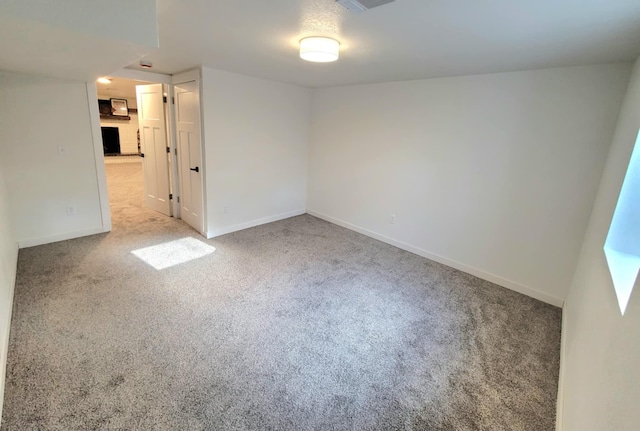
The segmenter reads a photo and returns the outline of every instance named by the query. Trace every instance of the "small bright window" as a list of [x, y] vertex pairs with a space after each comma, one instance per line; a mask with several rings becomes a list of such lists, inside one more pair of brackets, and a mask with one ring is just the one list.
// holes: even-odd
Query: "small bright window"
[[624, 315], [636, 281], [640, 267], [640, 137], [639, 133], [629, 164], [604, 247], [605, 253], [621, 312]]

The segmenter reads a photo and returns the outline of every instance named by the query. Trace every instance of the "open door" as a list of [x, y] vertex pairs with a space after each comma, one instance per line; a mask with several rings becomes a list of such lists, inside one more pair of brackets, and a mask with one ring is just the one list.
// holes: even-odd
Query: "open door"
[[202, 186], [203, 182], [200, 115], [199, 86], [199, 81], [193, 80], [186, 82], [174, 84], [176, 131], [179, 169], [180, 205], [180, 217], [187, 223], [199, 232], [203, 233], [203, 201]]
[[146, 207], [171, 217], [170, 191], [167, 134], [163, 92], [163, 84], [136, 85], [141, 151], [143, 159], [144, 190]]

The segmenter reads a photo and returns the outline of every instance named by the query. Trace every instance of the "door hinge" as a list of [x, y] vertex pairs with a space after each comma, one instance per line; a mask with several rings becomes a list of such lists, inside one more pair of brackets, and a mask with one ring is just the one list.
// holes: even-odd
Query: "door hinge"
[[172, 200], [173, 199], [173, 195], [171, 194], [169, 194], [169, 199]]
[[170, 147], [166, 147], [166, 152], [169, 153], [170, 153]]
[[163, 96], [163, 103], [167, 103], [167, 96]]
[[177, 156], [178, 155], [177, 150], [177, 148], [174, 149], [174, 154]]
[[180, 198], [181, 197], [177, 196], [177, 203], [180, 203]]
[[175, 97], [172, 96], [172, 104], [175, 104]]

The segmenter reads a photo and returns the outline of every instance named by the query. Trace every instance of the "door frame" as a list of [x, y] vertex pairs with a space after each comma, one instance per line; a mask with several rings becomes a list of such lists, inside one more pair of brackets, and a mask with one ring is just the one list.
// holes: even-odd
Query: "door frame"
[[[90, 122], [97, 176], [98, 195], [100, 204], [103, 231], [108, 232], [112, 230], [112, 224], [106, 177], [106, 172], [101, 133], [100, 118], [97, 96], [97, 86], [94, 80], [86, 83]], [[163, 84], [167, 90], [169, 102], [173, 100], [173, 88], [171, 75], [128, 69], [121, 69], [108, 75], [109, 76]], [[167, 137], [170, 148], [171, 172], [171, 183], [174, 189], [179, 189], [177, 165], [175, 158], [176, 151], [175, 132], [175, 116], [174, 109], [170, 108], [170, 103], [166, 103], [165, 108], [168, 112], [167, 124], [168, 128]], [[177, 200], [177, 193], [173, 189], [174, 197], [172, 203], [173, 217], [180, 218], [180, 209]]]

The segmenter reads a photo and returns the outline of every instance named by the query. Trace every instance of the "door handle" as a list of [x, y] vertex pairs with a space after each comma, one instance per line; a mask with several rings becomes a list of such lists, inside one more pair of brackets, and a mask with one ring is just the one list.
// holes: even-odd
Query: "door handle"
[[199, 172], [199, 167], [196, 166], [195, 168], [190, 168], [191, 171]]

